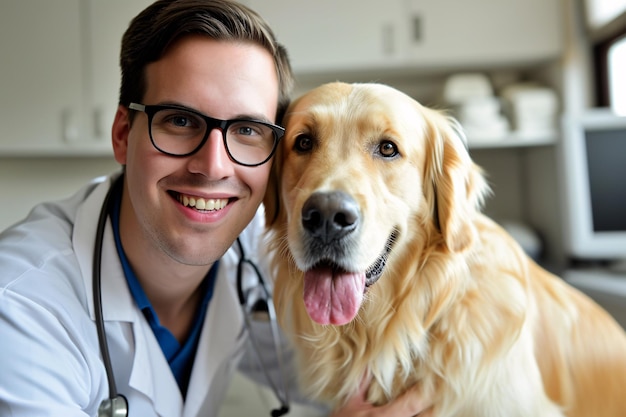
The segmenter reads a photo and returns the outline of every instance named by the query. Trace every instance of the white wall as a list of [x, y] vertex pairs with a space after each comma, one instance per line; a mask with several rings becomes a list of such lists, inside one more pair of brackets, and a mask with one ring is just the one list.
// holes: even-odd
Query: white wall
[[32, 207], [38, 202], [59, 199], [69, 196], [74, 193], [77, 189], [94, 177], [105, 175], [120, 168], [118, 163], [111, 157], [72, 158], [0, 158], [0, 194], [2, 198], [2, 204], [0, 204], [0, 230], [24, 218]]

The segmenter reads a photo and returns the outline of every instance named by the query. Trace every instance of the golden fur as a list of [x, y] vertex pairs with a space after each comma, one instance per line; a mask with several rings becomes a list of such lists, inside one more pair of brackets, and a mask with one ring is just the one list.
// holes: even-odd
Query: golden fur
[[[455, 123], [438, 112], [424, 107], [399, 91], [384, 85], [330, 83], [311, 91], [293, 103], [285, 115], [286, 134], [276, 156], [265, 202], [275, 277], [275, 299], [279, 320], [299, 352], [303, 389], [316, 398], [337, 406], [355, 392], [364, 376], [373, 378], [367, 397], [376, 404], [384, 403], [413, 387], [417, 394], [434, 401], [434, 416], [529, 416], [609, 417], [626, 416], [626, 335], [613, 319], [592, 301], [534, 263], [502, 228], [479, 212], [482, 200], [489, 191], [481, 171], [470, 158]], [[365, 272], [385, 250], [390, 235], [392, 244], [382, 276], [364, 292], [356, 317], [345, 324], [319, 324], [311, 319], [303, 301], [304, 275], [310, 253], [302, 217], [303, 207], [313, 193], [340, 191], [357, 203], [358, 223], [343, 240], [347, 240], [342, 269]], [[322, 318], [332, 317], [321, 303], [313, 308]]]

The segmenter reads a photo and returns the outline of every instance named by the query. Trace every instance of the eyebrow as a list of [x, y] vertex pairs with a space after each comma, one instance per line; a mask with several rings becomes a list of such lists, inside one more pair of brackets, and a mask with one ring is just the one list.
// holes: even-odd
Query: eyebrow
[[197, 109], [175, 101], [165, 101], [161, 102], [155, 103], [155, 105], [166, 106], [171, 106], [185, 110], [187, 110], [198, 113], [202, 115], [216, 119], [223, 120], [248, 120], [259, 121], [271, 124], [275, 124], [275, 122], [271, 121], [264, 115], [259, 113], [257, 114], [251, 114], [241, 113], [227, 119], [220, 119], [211, 115], [209, 115]]

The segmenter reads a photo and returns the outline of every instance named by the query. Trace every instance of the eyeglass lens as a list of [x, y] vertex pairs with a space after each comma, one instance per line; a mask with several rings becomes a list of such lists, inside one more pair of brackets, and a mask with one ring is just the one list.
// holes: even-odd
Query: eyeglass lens
[[248, 165], [258, 164], [265, 161], [273, 151], [276, 140], [276, 136], [272, 128], [260, 122], [245, 120], [236, 120], [228, 121], [222, 130], [220, 120], [210, 124], [211, 119], [206, 119], [198, 114], [181, 109], [161, 109], [154, 113], [151, 123], [151, 138], [154, 144], [159, 150], [174, 155], [187, 155], [195, 152], [205, 139], [212, 129], [220, 128], [225, 140], [227, 150], [231, 157], [237, 162]]

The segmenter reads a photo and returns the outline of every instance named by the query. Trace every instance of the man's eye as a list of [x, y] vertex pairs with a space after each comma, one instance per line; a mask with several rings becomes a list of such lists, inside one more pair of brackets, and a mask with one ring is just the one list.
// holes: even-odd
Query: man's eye
[[171, 118], [170, 119], [170, 123], [178, 127], [183, 127], [187, 126], [191, 123], [190, 122], [188, 118], [183, 116], [175, 116]]
[[239, 136], [261, 136], [263, 137], [268, 135], [269, 129], [265, 128], [261, 125], [253, 124], [243, 124], [241, 125], [235, 126], [236, 134]]
[[203, 120], [194, 114], [184, 111], [167, 109], [158, 112], [154, 117], [153, 123], [166, 129], [170, 128], [201, 128], [204, 124]]
[[254, 130], [250, 127], [248, 126], [244, 126], [246, 127], [241, 127], [238, 129], [238, 133], [242, 135], [249, 135], [247, 136], [254, 134]]

